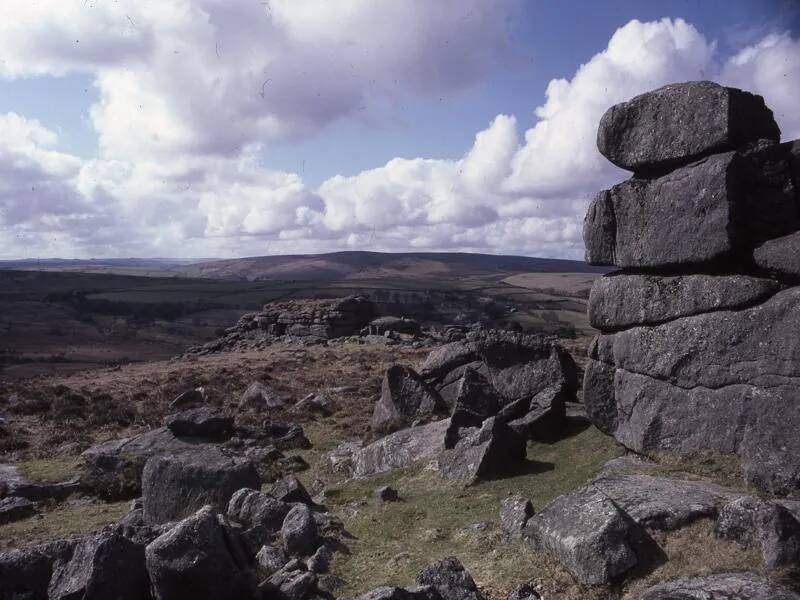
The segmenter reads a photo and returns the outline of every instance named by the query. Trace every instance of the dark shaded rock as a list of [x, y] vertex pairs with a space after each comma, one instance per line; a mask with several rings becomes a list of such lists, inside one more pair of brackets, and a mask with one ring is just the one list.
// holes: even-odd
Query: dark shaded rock
[[420, 375], [426, 379], [442, 377], [448, 373], [459, 367], [475, 361], [477, 357], [472, 348], [463, 341], [456, 341], [441, 346], [433, 350], [426, 358], [419, 371]]
[[[525, 439], [545, 439], [551, 437], [557, 431], [565, 416], [566, 410], [566, 402], [569, 396], [565, 386], [551, 386], [537, 393], [530, 401], [525, 403], [528, 407], [526, 412], [520, 417], [512, 419], [507, 422], [508, 426]], [[503, 421], [508, 413], [507, 409], [512, 405], [507, 405], [498, 417]]]
[[282, 568], [289, 560], [282, 548], [270, 545], [264, 545], [258, 552], [255, 557], [257, 571], [262, 578], [269, 577]]
[[384, 502], [394, 502], [399, 500], [399, 495], [396, 489], [389, 486], [382, 486], [375, 491], [375, 496], [379, 501]]
[[381, 396], [375, 406], [371, 426], [374, 431], [383, 432], [388, 432], [405, 427], [418, 420], [429, 420], [437, 413], [444, 412], [444, 403], [436, 391], [429, 387], [413, 369], [395, 364], [386, 371], [382, 384]]
[[165, 424], [172, 433], [177, 436], [198, 437], [218, 440], [230, 438], [233, 428], [233, 419], [225, 416], [213, 408], [209, 407], [201, 407], [186, 410], [166, 417]]
[[289, 512], [285, 518], [281, 530], [281, 537], [284, 549], [288, 555], [310, 556], [320, 546], [320, 540], [316, 522], [308, 506], [301, 504], [296, 504]]
[[316, 578], [315, 574], [308, 571], [296, 568], [290, 568], [290, 564], [286, 566], [272, 575], [265, 584], [260, 585], [262, 593], [265, 597], [276, 597], [274, 592], [278, 592], [277, 597], [285, 598], [287, 600], [304, 600], [316, 586]]
[[599, 278], [595, 281], [589, 297], [588, 310], [590, 325], [601, 330], [617, 330], [639, 325], [653, 325], [683, 317], [720, 310], [744, 308], [761, 302], [778, 291], [779, 285], [775, 281], [740, 275], [700, 275], [663, 276], [616, 273]]
[[526, 455], [526, 440], [494, 416], [485, 421], [480, 428], [465, 433], [453, 449], [444, 451], [440, 457], [439, 464], [442, 474], [465, 485], [471, 485], [480, 480], [490, 479], [512, 472], [524, 462]]
[[615, 376], [616, 370], [614, 366], [604, 362], [590, 358], [586, 363], [584, 375], [584, 390], [583, 399], [587, 415], [592, 423], [603, 432], [609, 435], [613, 435], [618, 425], [617, 404], [615, 398]]
[[590, 485], [557, 498], [528, 520], [525, 526], [523, 537], [536, 551], [544, 552], [560, 563], [583, 584], [592, 585], [607, 583], [633, 568], [638, 562], [634, 547], [638, 526], [610, 499], [598, 489]]
[[292, 412], [298, 414], [302, 414], [319, 413], [326, 416], [331, 415], [334, 409], [334, 403], [326, 394], [309, 394], [292, 407]]
[[524, 584], [507, 596], [507, 600], [541, 600], [541, 595], [529, 584]]
[[405, 468], [418, 461], [434, 459], [444, 449], [444, 436], [449, 424], [449, 419], [443, 419], [429, 424], [402, 430], [386, 436], [354, 452], [352, 456], [352, 463], [353, 475], [357, 478], [362, 478], [400, 468]]
[[668, 85], [611, 107], [602, 117], [598, 131], [597, 144], [601, 153], [617, 166], [632, 171], [647, 171], [672, 168], [709, 154], [732, 150], [759, 139], [780, 140], [780, 130], [762, 97], [738, 89], [724, 87], [709, 81], [696, 81]]
[[155, 600], [217, 600], [221, 598], [239, 598], [243, 600], [258, 598], [254, 577], [249, 567], [245, 550], [233, 532], [219, 520], [211, 507], [206, 506], [156, 539], [146, 547], [146, 562]]
[[530, 500], [518, 494], [506, 498], [501, 501], [500, 518], [503, 539], [507, 542], [522, 539], [523, 531], [528, 519], [534, 515], [534, 509]]
[[757, 513], [764, 506], [765, 502], [754, 496], [743, 496], [727, 504], [720, 509], [715, 525], [715, 535], [720, 538], [736, 542], [745, 547], [750, 547], [755, 545], [757, 541], [756, 524]]
[[760, 268], [779, 277], [794, 281], [800, 279], [800, 231], [775, 239], [766, 242], [754, 250], [753, 257], [754, 263]]
[[64, 540], [8, 551], [0, 553], [0, 597], [4, 600], [48, 600], [48, 587], [53, 571], [54, 565], [61, 565], [69, 562], [77, 540]]
[[412, 596], [408, 591], [402, 588], [386, 586], [382, 586], [374, 589], [361, 595], [356, 597], [354, 600], [411, 600]]
[[456, 557], [450, 556], [425, 567], [416, 578], [416, 582], [420, 585], [434, 587], [444, 600], [483, 600], [483, 596], [478, 589], [472, 577]]
[[382, 335], [387, 332], [393, 332], [409, 334], [417, 334], [421, 330], [419, 322], [413, 319], [393, 316], [384, 316], [371, 320], [367, 328], [370, 334]]
[[449, 426], [445, 436], [445, 448], [453, 448], [460, 439], [459, 433], [462, 428], [470, 428], [479, 427], [488, 418], [497, 414], [500, 407], [500, 399], [494, 388], [484, 376], [468, 367], [464, 371], [458, 383], [455, 399]]
[[584, 238], [587, 261], [591, 264], [614, 265], [623, 268], [667, 268], [718, 263], [731, 257], [741, 244], [741, 234], [737, 227], [736, 207], [745, 193], [740, 170], [741, 161], [734, 152], [712, 156], [653, 180], [633, 178], [597, 195], [584, 223]]
[[763, 577], [748, 573], [724, 573], [699, 577], [678, 579], [651, 587], [643, 593], [640, 600], [800, 600], [800, 596], [788, 589], [774, 583]]
[[321, 545], [316, 551], [306, 562], [308, 570], [316, 574], [324, 573], [328, 571], [331, 561], [333, 558], [333, 551], [326, 545]]
[[146, 524], [157, 524], [184, 518], [206, 505], [210, 505], [219, 511], [224, 511], [234, 493], [243, 488], [260, 488], [260, 481], [256, 469], [248, 460], [231, 458], [212, 448], [206, 448], [201, 451], [187, 452], [172, 456], [156, 456], [149, 459], [144, 469], [142, 484], [144, 516]]
[[280, 394], [267, 384], [257, 381], [250, 384], [241, 397], [238, 406], [239, 410], [263, 410], [283, 408], [286, 404], [286, 400], [284, 396]]
[[299, 503], [312, 505], [313, 501], [309, 493], [300, 481], [295, 476], [287, 476], [276, 482], [270, 487], [270, 494], [278, 500], [287, 503]]
[[[800, 326], [800, 287], [780, 292], [759, 306], [735, 312], [722, 311], [678, 319], [655, 327], [639, 327], [599, 337], [590, 354], [594, 360], [601, 360], [613, 369], [613, 395], [606, 395], [595, 387], [596, 377], [589, 378], [594, 369], [590, 362], [585, 381], [584, 397], [589, 415], [611, 414], [611, 407], [598, 412], [594, 406], [615, 405], [616, 421], [614, 436], [625, 446], [639, 453], [664, 450], [686, 453], [702, 450], [740, 454], [746, 481], [762, 490], [779, 495], [800, 494], [800, 437], [796, 435], [800, 421], [800, 403], [796, 402], [800, 377], [800, 339], [794, 334]], [[599, 389], [606, 390], [610, 384], [606, 375]]]
[[85, 451], [81, 456], [84, 462], [81, 477], [83, 487], [106, 499], [132, 498], [141, 495], [141, 478], [145, 463], [152, 456], [166, 454], [175, 454], [186, 450], [199, 451], [203, 447], [199, 444], [177, 438], [168, 429], [164, 427], [135, 436], [98, 444]]
[[311, 443], [306, 436], [302, 427], [298, 423], [292, 422], [286, 422], [269, 419], [264, 421], [264, 431], [270, 438], [275, 447], [281, 450], [298, 449], [308, 449], [312, 447]]
[[140, 600], [148, 597], [149, 581], [145, 566], [144, 546], [135, 543], [113, 531], [105, 531], [100, 533], [86, 536], [77, 543], [68, 561], [57, 563], [53, 570], [48, 589], [49, 600], [70, 600], [77, 598], [88, 600], [103, 600], [110, 598], [125, 600]]
[[625, 475], [619, 474], [605, 474], [594, 480], [591, 485], [601, 492], [638, 524], [648, 529], [673, 530], [699, 519], [716, 517], [719, 507], [741, 495], [737, 492], [705, 481], [694, 481], [638, 474]]
[[35, 514], [35, 504], [28, 499], [17, 496], [10, 496], [0, 500], [0, 525], [9, 523], [27, 518]]
[[170, 402], [169, 407], [170, 410], [175, 410], [187, 408], [205, 404], [206, 400], [206, 391], [203, 386], [183, 392]]

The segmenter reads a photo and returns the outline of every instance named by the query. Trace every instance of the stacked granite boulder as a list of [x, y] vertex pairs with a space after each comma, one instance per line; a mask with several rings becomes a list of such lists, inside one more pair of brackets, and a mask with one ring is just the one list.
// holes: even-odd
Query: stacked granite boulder
[[610, 108], [600, 122], [598, 150], [617, 166], [633, 172], [632, 178], [596, 195], [585, 218], [584, 237], [587, 263], [621, 268], [597, 281], [589, 299], [589, 320], [601, 333], [591, 344], [584, 382], [584, 401], [592, 422], [630, 449], [640, 453], [668, 451], [684, 454], [702, 451], [739, 454], [746, 482], [765, 492], [786, 496], [800, 496], [800, 285], [800, 141], [780, 143], [780, 131], [762, 97], [705, 81], [666, 86]]

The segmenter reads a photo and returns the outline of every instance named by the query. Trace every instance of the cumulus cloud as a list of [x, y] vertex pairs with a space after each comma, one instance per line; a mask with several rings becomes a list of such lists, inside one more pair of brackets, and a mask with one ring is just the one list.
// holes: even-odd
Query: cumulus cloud
[[58, 137], [37, 123], [15, 114], [0, 116], [0, 230], [7, 241], [0, 254], [219, 256], [321, 251], [345, 248], [397, 250], [466, 250], [580, 258], [582, 254], [581, 221], [592, 192], [627, 176], [600, 156], [595, 143], [597, 123], [608, 106], [669, 82], [708, 78], [760, 92], [773, 108], [786, 137], [800, 137], [800, 121], [793, 105], [800, 92], [800, 42], [787, 34], [772, 34], [726, 58], [692, 25], [680, 19], [628, 23], [568, 78], [551, 80], [533, 124], [523, 131], [514, 115], [497, 115], [458, 159], [398, 158], [360, 173], [336, 175], [312, 189], [296, 173], [278, 172], [261, 163], [265, 148], [291, 138], [318, 134], [336, 119], [380, 119], [397, 96], [439, 93], [468, 85], [492, 70], [508, 50], [505, 23], [517, 0], [386, 1], [271, 0], [264, 3], [232, 3], [219, 0], [189, 0], [50, 3], [8, 0], [18, 18], [0, 21], [0, 77], [60, 76], [74, 71], [92, 74], [100, 95], [90, 114], [99, 142], [99, 156], [85, 161], [58, 151]]

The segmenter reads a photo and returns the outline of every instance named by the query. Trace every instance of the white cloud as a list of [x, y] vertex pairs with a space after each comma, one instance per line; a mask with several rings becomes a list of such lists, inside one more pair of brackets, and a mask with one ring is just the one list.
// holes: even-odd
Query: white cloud
[[771, 35], [726, 59], [717, 55], [715, 44], [682, 19], [629, 23], [617, 30], [607, 47], [580, 66], [570, 78], [551, 80], [533, 125], [520, 136], [516, 116], [498, 114], [459, 159], [399, 158], [360, 173], [334, 176], [313, 190], [297, 174], [273, 171], [259, 162], [263, 147], [288, 138], [316, 134], [337, 118], [382, 118], [391, 98], [456, 89], [482, 77], [506, 51], [505, 21], [517, 0], [384, 1], [271, 0], [267, 3], [233, 3], [216, 0], [45, 2], [6, 0], [19, 18], [0, 21], [0, 75], [8, 78], [86, 72], [94, 76], [100, 99], [90, 111], [101, 149], [97, 158], [85, 161], [58, 151], [58, 137], [38, 123], [13, 114], [0, 115], [0, 232], [6, 241], [0, 254], [218, 256], [331, 250], [345, 248], [467, 250], [581, 258], [581, 221], [592, 192], [627, 176], [598, 155], [595, 142], [598, 119], [610, 105], [672, 81], [708, 78], [763, 93], [787, 136], [800, 137], [800, 118], [793, 107], [800, 92], [800, 42], [787, 35]]

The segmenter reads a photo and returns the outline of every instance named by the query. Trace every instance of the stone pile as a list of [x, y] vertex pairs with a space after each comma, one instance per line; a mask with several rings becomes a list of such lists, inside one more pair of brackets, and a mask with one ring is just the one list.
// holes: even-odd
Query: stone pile
[[583, 223], [587, 263], [616, 266], [621, 270], [597, 280], [589, 299], [589, 322], [601, 332], [591, 344], [584, 382], [584, 401], [591, 421], [638, 454], [665, 451], [686, 454], [704, 451], [739, 455], [746, 482], [764, 492], [785, 496], [800, 496], [800, 335], [800, 252], [800, 141], [779, 143], [780, 131], [762, 97], [704, 81], [667, 86], [610, 108], [600, 123], [598, 149], [617, 166], [634, 172], [630, 179], [596, 195]]

